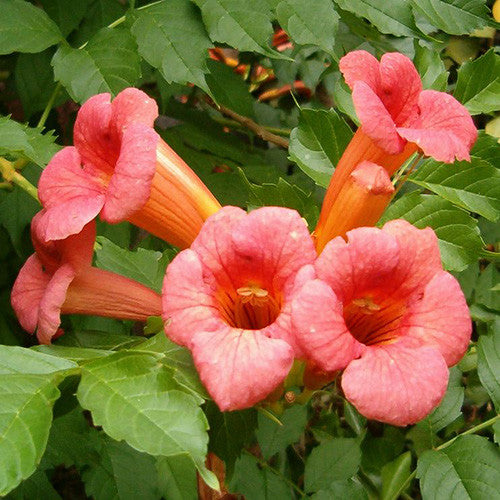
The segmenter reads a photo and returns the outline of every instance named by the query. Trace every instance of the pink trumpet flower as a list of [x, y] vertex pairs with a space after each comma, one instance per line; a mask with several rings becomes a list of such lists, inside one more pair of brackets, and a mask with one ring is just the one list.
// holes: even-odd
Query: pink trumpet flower
[[361, 124], [339, 161], [328, 187], [315, 233], [323, 241], [331, 239], [327, 226], [331, 226], [330, 211], [346, 181], [357, 165], [366, 160], [381, 165], [391, 176], [417, 149], [439, 161], [451, 163], [455, 160], [470, 160], [469, 152], [477, 137], [477, 131], [468, 110], [449, 94], [432, 90], [423, 90], [420, 77], [411, 60], [399, 53], [388, 53], [383, 55], [380, 62], [368, 52], [360, 50], [349, 53], [340, 60], [339, 67], [352, 91], [354, 106]]
[[426, 416], [441, 401], [446, 389], [448, 378], [448, 367], [457, 363], [466, 351], [471, 336], [471, 322], [466, 302], [457, 280], [442, 269], [436, 235], [429, 227], [420, 231], [402, 219], [386, 223], [383, 228], [357, 228], [347, 233], [347, 242], [339, 236], [328, 243], [314, 265], [317, 278], [308, 281], [294, 299], [292, 305], [292, 324], [296, 339], [305, 356], [326, 372], [345, 369], [342, 376], [342, 387], [347, 399], [366, 417], [399, 426], [415, 423]]
[[134, 88], [127, 88], [118, 94], [111, 103], [109, 94], [99, 94], [89, 99], [80, 109], [74, 126], [74, 147], [66, 147], [56, 154], [44, 171], [39, 181], [39, 196], [45, 211], [40, 223], [40, 234], [44, 241], [63, 239], [82, 230], [84, 226], [99, 214], [104, 221], [115, 223], [126, 220], [175, 245], [185, 248], [193, 241], [206, 218], [219, 209], [220, 205], [199, 178], [159, 136], [153, 129], [153, 123], [158, 114], [157, 104], [143, 92]]
[[281, 384], [291, 368], [294, 357], [293, 339], [291, 335], [290, 306], [296, 290], [310, 275], [298, 271], [306, 264], [312, 264], [316, 256], [313, 243], [305, 222], [296, 211], [278, 207], [261, 208], [248, 213], [236, 207], [225, 207], [208, 219], [190, 249], [180, 252], [168, 267], [163, 288], [163, 315], [167, 334], [173, 341], [190, 349], [201, 378], [208, 391], [222, 411], [248, 408], [262, 400]]
[[150, 316], [161, 316], [161, 298], [159, 294], [137, 282], [114, 273], [91, 266], [93, 250], [96, 235], [94, 221], [85, 225], [81, 231], [62, 240], [44, 242], [40, 234], [40, 229], [44, 214], [42, 210], [33, 219], [31, 229], [32, 239], [36, 253], [30, 256], [20, 271], [12, 289], [11, 302], [20, 323], [27, 332], [36, 333], [40, 343], [49, 344], [54, 336], [59, 336], [60, 314], [81, 314], [144, 321]]

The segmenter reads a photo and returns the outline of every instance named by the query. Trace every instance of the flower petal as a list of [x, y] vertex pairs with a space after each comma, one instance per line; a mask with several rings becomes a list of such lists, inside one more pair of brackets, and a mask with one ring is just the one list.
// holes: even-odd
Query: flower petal
[[39, 183], [39, 194], [42, 205], [46, 210], [40, 218], [40, 226], [39, 233], [41, 238], [46, 241], [63, 239], [72, 234], [79, 233], [85, 225], [97, 216], [103, 206], [105, 197], [105, 187], [90, 171], [82, 168], [78, 151], [73, 147], [66, 147], [55, 155], [42, 173]]
[[50, 280], [50, 275], [44, 272], [41, 261], [36, 254], [32, 254], [27, 260], [21, 269], [12, 288], [11, 301], [12, 306], [21, 326], [30, 333], [34, 333], [38, 322], [39, 311], [40, 303]]
[[168, 266], [163, 285], [162, 293], [163, 319], [165, 323], [165, 331], [168, 337], [178, 344], [190, 347], [194, 332], [201, 331], [212, 331], [219, 328], [222, 322], [214, 296], [215, 292], [212, 286], [205, 282], [202, 265], [197, 253], [190, 249], [186, 249], [178, 254]]
[[155, 173], [156, 161], [156, 148], [159, 138], [158, 134], [151, 128], [141, 123], [132, 123], [123, 131], [120, 154], [115, 166], [106, 194], [106, 200], [101, 215], [102, 219], [111, 223], [123, 221], [141, 208], [147, 201], [150, 195], [152, 179]]
[[361, 297], [367, 291], [383, 287], [387, 285], [391, 276], [399, 261], [399, 247], [395, 238], [391, 235], [377, 228], [370, 228], [362, 227], [347, 232], [348, 244], [340, 236], [329, 242], [315, 263], [315, 267], [318, 277], [327, 283], [341, 302], [346, 303], [355, 297]]
[[232, 236], [234, 249], [240, 258], [238, 264], [238, 270], [243, 280], [250, 279], [257, 274], [264, 280], [269, 280], [269, 284], [263, 283], [264, 287], [281, 291], [289, 278], [295, 275], [302, 266], [313, 263], [316, 257], [313, 240], [310, 236], [305, 220], [294, 210], [281, 207], [263, 207], [249, 213], [235, 228]]
[[344, 372], [342, 378], [342, 388], [347, 399], [367, 418], [399, 426], [405, 426], [421, 420], [438, 405], [445, 393], [448, 380], [448, 369], [442, 356], [437, 349], [427, 347], [411, 348], [400, 341], [392, 344], [368, 348], [360, 358], [351, 362]]
[[363, 132], [371, 138], [377, 146], [381, 148], [389, 154], [397, 154], [403, 152], [405, 141], [399, 136], [393, 119], [379, 97], [372, 88], [363, 82], [359, 81], [354, 84], [352, 94], [353, 101], [357, 115], [361, 123]]
[[55, 272], [47, 286], [43, 297], [40, 302], [39, 317], [37, 335], [39, 342], [43, 344], [50, 344], [52, 337], [57, 333], [60, 323], [60, 319], [61, 309], [66, 299], [67, 290], [75, 276], [75, 272], [69, 264], [64, 264]]
[[350, 52], [340, 59], [339, 64], [339, 68], [343, 75], [348, 86], [352, 89], [355, 83], [360, 81], [365, 83], [376, 93], [378, 92], [380, 85], [380, 79], [379, 62], [375, 57], [366, 51], [362, 50]]
[[155, 120], [158, 116], [158, 106], [154, 99], [149, 98], [147, 94], [138, 89], [130, 87], [123, 90], [115, 97], [111, 104], [111, 117], [110, 122], [116, 133], [121, 134], [122, 130], [132, 123], [138, 123], [142, 124], [148, 128], [152, 128]]
[[404, 220], [399, 219], [390, 221], [384, 225], [383, 231], [393, 236], [397, 241], [399, 248], [399, 262], [391, 279], [391, 285], [398, 294], [405, 297], [417, 290], [422, 288], [438, 273], [442, 271], [442, 267], [437, 236], [431, 228], [419, 229]]
[[278, 339], [270, 339], [258, 331], [235, 329], [223, 325], [217, 332], [197, 332], [193, 338], [193, 358], [201, 379], [221, 411], [237, 410], [251, 407], [263, 399], [283, 382], [293, 363], [293, 349], [285, 342]]
[[301, 291], [294, 299], [292, 305], [292, 321], [293, 331], [297, 343], [302, 350], [306, 359], [311, 360], [323, 370], [329, 372], [345, 368], [351, 360], [358, 357], [367, 348], [353, 337], [346, 326], [343, 314], [343, 305], [337, 298], [330, 287], [324, 282], [320, 280], [312, 280], [305, 284]]
[[449, 366], [456, 364], [463, 356], [467, 349], [471, 336], [472, 326], [469, 311], [458, 281], [449, 273], [442, 271], [433, 278], [424, 289], [422, 298], [409, 306], [400, 326], [402, 335], [406, 338], [413, 340], [416, 345], [432, 346], [438, 349]]
[[470, 150], [477, 137], [477, 131], [468, 110], [454, 98], [446, 93], [429, 90], [420, 92], [419, 101], [420, 115], [411, 123], [404, 127], [397, 127], [399, 135], [409, 141], [417, 144], [426, 155], [447, 163], [451, 163], [455, 160], [470, 160]]
[[417, 113], [417, 109], [419, 95], [422, 90], [422, 85], [420, 77], [412, 61], [404, 55], [399, 53], [387, 53], [382, 56], [380, 63], [381, 91], [379, 94], [387, 110], [397, 125], [402, 125], [411, 117]]
[[76, 119], [74, 127], [74, 144], [81, 156], [83, 162], [86, 166], [89, 165], [110, 175], [120, 150], [120, 145], [119, 136], [115, 133], [111, 133], [110, 127], [112, 112], [112, 108], [109, 93], [104, 93], [93, 96], [89, 99], [81, 106]]

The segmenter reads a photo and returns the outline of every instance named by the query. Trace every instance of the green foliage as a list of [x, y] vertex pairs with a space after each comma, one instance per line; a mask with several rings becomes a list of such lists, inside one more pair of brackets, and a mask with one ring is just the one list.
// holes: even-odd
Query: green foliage
[[30, 3], [23, 0], [1, 0], [1, 6], [2, 14], [0, 20], [0, 54], [8, 54], [16, 51], [21, 52], [33, 53], [40, 52], [62, 40], [62, 36], [57, 26], [47, 15], [43, 10], [36, 7]]
[[482, 384], [488, 392], [497, 410], [500, 411], [500, 332], [498, 329], [490, 335], [482, 335], [477, 345], [478, 353], [478, 374]]
[[479, 499], [486, 498], [495, 499], [500, 498], [498, 487], [500, 483], [500, 458], [497, 448], [485, 438], [477, 436], [461, 436], [451, 445], [441, 451], [428, 451], [423, 454], [418, 461], [417, 476], [420, 480], [423, 499], [428, 500], [447, 498], [464, 498]]

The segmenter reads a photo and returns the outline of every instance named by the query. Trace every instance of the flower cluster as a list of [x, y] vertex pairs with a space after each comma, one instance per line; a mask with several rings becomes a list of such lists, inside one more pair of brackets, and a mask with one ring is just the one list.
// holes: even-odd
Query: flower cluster
[[[36, 253], [25, 262], [13, 289], [12, 304], [23, 327], [47, 344], [60, 333], [60, 313], [90, 314], [143, 321], [150, 315], [163, 315], [166, 336], [191, 351], [199, 376], [221, 411], [249, 408], [280, 390], [296, 359], [331, 380], [342, 370], [341, 386], [345, 396], [366, 417], [397, 425], [408, 425], [425, 417], [442, 399], [448, 382], [448, 367], [458, 363], [468, 346], [472, 327], [467, 306], [457, 281], [442, 268], [436, 235], [430, 228], [418, 229], [403, 220], [390, 221], [382, 229], [373, 228], [395, 193], [390, 176], [416, 151], [445, 162], [468, 158], [477, 132], [466, 109], [449, 95], [424, 89], [412, 61], [400, 54], [385, 54], [379, 62], [365, 51], [355, 51], [340, 60], [340, 68], [353, 94], [353, 101], [361, 125], [338, 164], [325, 197], [318, 225], [312, 234], [297, 211], [279, 207], [264, 207], [248, 213], [238, 207], [222, 207], [191, 169], [160, 138], [152, 126], [158, 113], [156, 104], [138, 89], [125, 89], [111, 103], [109, 94], [96, 95], [83, 105], [74, 126], [74, 147], [67, 147], [54, 156], [40, 178], [39, 194], [43, 209], [32, 222], [32, 238]], [[97, 214], [106, 222], [128, 221], [183, 249], [168, 266], [161, 296], [137, 282], [91, 266]]]

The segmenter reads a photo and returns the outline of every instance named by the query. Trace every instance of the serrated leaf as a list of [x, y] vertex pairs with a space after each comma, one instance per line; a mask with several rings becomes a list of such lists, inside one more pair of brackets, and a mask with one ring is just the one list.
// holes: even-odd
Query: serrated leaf
[[331, 0], [315, 0], [313, 9], [308, 3], [301, 0], [283, 0], [276, 6], [276, 12], [278, 20], [281, 26], [297, 44], [304, 45], [315, 45], [321, 48], [328, 53], [333, 54], [335, 42], [335, 36], [337, 31], [339, 16], [334, 9]]
[[257, 417], [255, 409], [250, 409], [242, 411], [223, 412], [219, 411], [216, 405], [212, 403], [206, 406], [206, 413], [210, 426], [209, 437], [210, 435], [209, 449], [225, 463], [225, 468], [227, 477], [231, 477], [234, 467], [235, 462], [241, 454], [245, 445], [249, 444], [252, 439], [257, 423]]
[[48, 440], [50, 426], [52, 421], [52, 407], [55, 401], [60, 396], [52, 374], [37, 375], [13, 372], [0, 375], [0, 406], [2, 410], [0, 414], [0, 495], [5, 495], [33, 473], [43, 454]]
[[426, 160], [410, 178], [412, 182], [429, 190], [458, 206], [479, 214], [491, 221], [496, 221], [500, 216], [500, 170], [485, 161], [473, 157], [470, 162], [462, 161], [451, 164], [444, 164], [431, 159]]
[[96, 239], [100, 247], [96, 251], [96, 261], [97, 267], [114, 272], [135, 280], [156, 291], [161, 291], [166, 264], [162, 259], [162, 253], [160, 252], [138, 248], [135, 252], [119, 247], [101, 235]]
[[0, 346], [0, 375], [21, 374], [31, 374], [36, 375], [49, 374], [77, 367], [77, 365], [71, 361], [63, 359], [50, 355], [36, 352], [32, 349], [28, 349], [16, 346]]
[[492, 48], [488, 52], [475, 60], [466, 62], [459, 68], [457, 82], [454, 93], [454, 97], [462, 103], [472, 115], [500, 110], [500, 56], [496, 54]]
[[406, 0], [391, 0], [391, 3], [384, 0], [335, 0], [339, 7], [356, 15], [367, 19], [383, 33], [399, 36], [421, 37], [422, 33], [417, 29], [411, 8], [411, 4]]
[[270, 458], [276, 453], [284, 449], [289, 445], [298, 441], [304, 430], [307, 422], [307, 406], [301, 405], [294, 405], [283, 413], [280, 417], [281, 425], [280, 425], [261, 414], [258, 415], [258, 429], [256, 434], [263, 456], [266, 460]]
[[81, 49], [74, 49], [66, 45], [61, 45], [52, 60], [54, 71], [55, 79], [61, 82], [73, 100], [82, 103], [92, 96], [99, 93], [108, 92], [115, 95], [125, 88], [136, 84], [141, 74], [139, 57], [134, 39], [125, 28], [104, 28], [93, 36], [87, 45]]
[[158, 69], [167, 82], [186, 83], [194, 83], [204, 90], [208, 90], [205, 80], [205, 75], [208, 71], [207, 65], [208, 49], [212, 46], [195, 6], [187, 0], [166, 0], [137, 13], [137, 18], [133, 25], [131, 30], [137, 41], [139, 52], [149, 64]]
[[368, 500], [368, 495], [362, 485], [352, 479], [350, 479], [343, 481], [333, 481], [328, 489], [318, 491], [318, 492], [311, 496], [311, 500], [337, 500], [341, 499], [358, 500]]
[[418, 192], [412, 192], [402, 197], [388, 208], [381, 219], [380, 223], [399, 218], [405, 219], [420, 229], [430, 227], [435, 231], [438, 238], [442, 261], [445, 268], [449, 270], [461, 271], [476, 260], [483, 246], [476, 220], [471, 217], [464, 211], [455, 207], [448, 201], [433, 195], [424, 195]]
[[66, 346], [88, 348], [96, 350], [102, 350], [106, 351], [117, 350], [125, 348], [130, 348], [143, 342], [142, 337], [106, 332], [103, 331], [79, 330], [77, 331], [69, 332], [57, 340], [57, 346]]
[[267, 468], [260, 468], [257, 459], [253, 456], [245, 453], [237, 460], [234, 473], [229, 483], [230, 492], [242, 494], [246, 500], [281, 500], [293, 498], [290, 486], [280, 477]]
[[114, 351], [107, 351], [99, 349], [93, 349], [77, 347], [70, 347], [59, 345], [41, 345], [35, 346], [32, 349], [38, 352], [72, 361], [78, 363], [93, 359], [107, 356], [112, 354]]
[[417, 476], [420, 480], [420, 484], [423, 500], [440, 500], [445, 498], [462, 499], [487, 499], [492, 500], [500, 498], [498, 486], [500, 482], [500, 458], [497, 448], [485, 438], [478, 436], [471, 435], [467, 436], [461, 436], [451, 445], [441, 451], [425, 451], [419, 459], [417, 469]]
[[489, 335], [481, 335], [477, 344], [478, 360], [478, 374], [484, 388], [486, 389], [494, 404], [496, 409], [500, 412], [500, 331], [498, 330]]
[[173, 456], [187, 453], [201, 472], [207, 472], [204, 463], [208, 440], [206, 419], [198, 404], [198, 400], [191, 395], [179, 390], [180, 386], [174, 380], [171, 372], [158, 361], [159, 356], [142, 352], [124, 351], [108, 357], [87, 363], [82, 370], [82, 378], [78, 389], [77, 396], [82, 406], [92, 412], [93, 420], [96, 425], [101, 425], [109, 436], [117, 440], [124, 440], [135, 449], [156, 456]]
[[213, 42], [225, 43], [241, 51], [257, 52], [272, 57], [282, 58], [283, 56], [269, 47], [269, 43], [273, 34], [271, 8], [265, 0], [193, 0], [201, 8], [203, 21]]
[[500, 311], [500, 273], [494, 263], [491, 263], [482, 271], [477, 282], [475, 292], [475, 302], [484, 306], [493, 311]]
[[487, 161], [493, 165], [500, 165], [500, 148], [498, 147], [499, 143], [497, 138], [485, 133], [484, 131], [479, 131], [478, 138], [471, 151], [471, 155], [479, 157], [483, 160]]
[[83, 18], [88, 7], [88, 0], [79, 0], [71, 2], [68, 6], [68, 0], [41, 0], [41, 4], [48, 15], [56, 22], [64, 36], [66, 36], [74, 30], [79, 24]]
[[408, 451], [400, 456], [395, 460], [385, 465], [382, 469], [381, 477], [382, 479], [382, 485], [381, 500], [397, 500], [401, 491], [402, 486], [405, 484], [410, 475], [411, 461], [411, 452]]
[[328, 489], [333, 481], [350, 479], [357, 471], [361, 462], [361, 451], [358, 439], [344, 438], [335, 438], [325, 442], [314, 448], [307, 459], [305, 469], [305, 491], [309, 493], [324, 489]]
[[48, 47], [57, 43], [63, 38], [57, 26], [47, 15], [43, 10], [24, 0], [1, 0], [0, 33], [0, 54], [9, 54], [13, 52], [24, 52], [33, 53], [40, 52]]
[[352, 137], [352, 131], [343, 119], [332, 109], [328, 111], [321, 110], [301, 109], [298, 127], [294, 128], [290, 135], [290, 144], [289, 149], [290, 159], [298, 164], [300, 168], [320, 186], [327, 187], [335, 167]]
[[46, 165], [55, 153], [59, 150], [59, 146], [54, 144], [55, 137], [50, 132], [42, 134], [40, 129], [29, 127], [9, 118], [10, 117], [0, 116], [0, 156], [8, 155], [28, 159], [42, 167]]
[[96, 500], [134, 500], [139, 498], [146, 500], [154, 500], [158, 499], [157, 482], [157, 476], [155, 468], [155, 459], [151, 456], [137, 451], [129, 446], [124, 442], [118, 442], [111, 439], [106, 436], [102, 436], [97, 458], [90, 466], [85, 468], [82, 477], [87, 495]]
[[432, 25], [446, 33], [457, 35], [470, 33], [474, 30], [484, 27], [490, 23], [489, 16], [489, 11], [483, 0], [412, 0], [407, 4], [412, 6], [429, 21]]
[[207, 64], [210, 72], [206, 77], [206, 82], [215, 100], [219, 105], [223, 105], [241, 115], [254, 118], [253, 104], [254, 100], [249, 92], [249, 88], [240, 75], [234, 72], [231, 68], [224, 64], [210, 59]]

